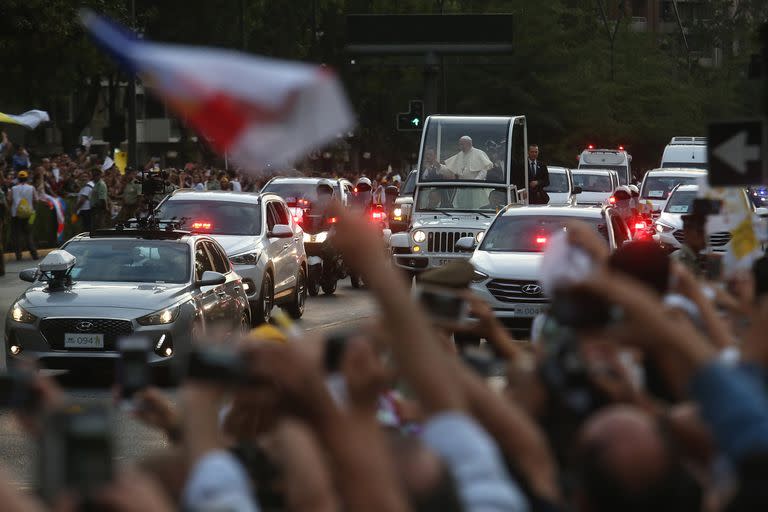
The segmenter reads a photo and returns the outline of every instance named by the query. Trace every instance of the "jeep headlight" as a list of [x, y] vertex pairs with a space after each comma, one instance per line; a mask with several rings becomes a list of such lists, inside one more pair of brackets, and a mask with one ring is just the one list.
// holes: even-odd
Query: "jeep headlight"
[[37, 318], [36, 316], [30, 313], [26, 310], [17, 302], [12, 306], [11, 315], [12, 319], [17, 322], [29, 324], [34, 322]]
[[251, 252], [243, 253], [231, 256], [229, 259], [233, 264], [246, 265], [255, 265], [258, 261], [260, 257], [260, 252], [256, 251]]
[[151, 325], [163, 325], [171, 323], [178, 317], [182, 305], [176, 305], [144, 316], [137, 319], [138, 324], [146, 326]]
[[420, 230], [418, 230], [413, 233], [413, 240], [418, 243], [422, 243], [426, 241], [427, 237], [426, 233]]

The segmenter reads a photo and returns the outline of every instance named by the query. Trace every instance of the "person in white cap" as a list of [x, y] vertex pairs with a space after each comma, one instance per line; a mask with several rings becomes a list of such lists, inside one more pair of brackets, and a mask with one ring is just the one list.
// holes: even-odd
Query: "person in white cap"
[[455, 155], [447, 159], [445, 162], [446, 167], [456, 175], [458, 179], [482, 180], [486, 178], [487, 171], [493, 168], [493, 163], [485, 152], [479, 149], [473, 147], [473, 143], [471, 137], [464, 135], [459, 140], [460, 151]]

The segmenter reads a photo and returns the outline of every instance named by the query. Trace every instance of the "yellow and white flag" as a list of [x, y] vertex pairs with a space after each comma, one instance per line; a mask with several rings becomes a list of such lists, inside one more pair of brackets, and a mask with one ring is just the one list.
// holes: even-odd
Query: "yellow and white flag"
[[0, 112], [0, 123], [13, 124], [23, 126], [29, 129], [34, 129], [41, 123], [50, 121], [48, 113], [40, 110], [31, 110], [19, 115], [11, 115]]

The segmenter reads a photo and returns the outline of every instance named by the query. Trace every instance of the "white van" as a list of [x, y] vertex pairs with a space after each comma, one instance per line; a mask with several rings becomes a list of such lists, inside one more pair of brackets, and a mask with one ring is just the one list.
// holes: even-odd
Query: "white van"
[[666, 147], [663, 153], [660, 165], [661, 168], [684, 168], [707, 169], [708, 165], [707, 158], [707, 139], [704, 137], [673, 137], [670, 142]]
[[626, 185], [632, 183], [633, 179], [632, 175], [631, 166], [632, 157], [621, 147], [618, 149], [595, 149], [591, 144], [587, 149], [582, 152], [579, 158], [578, 169], [607, 169], [616, 171], [618, 175], [620, 185]]
[[701, 185], [706, 183], [707, 173], [704, 169], [655, 169], [647, 171], [640, 188], [640, 200], [644, 203], [651, 203], [654, 215], [664, 210], [665, 206], [670, 194], [675, 187], [684, 184], [686, 185], [690, 184]]

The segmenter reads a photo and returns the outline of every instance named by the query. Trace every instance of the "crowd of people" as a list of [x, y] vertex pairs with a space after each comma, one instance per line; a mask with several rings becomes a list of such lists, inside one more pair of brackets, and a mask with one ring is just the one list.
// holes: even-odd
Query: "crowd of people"
[[[727, 511], [766, 510], [768, 499], [763, 479], [768, 476], [768, 346], [765, 331], [768, 314], [768, 264], [764, 256], [753, 268], [713, 282], [699, 278], [652, 243], [632, 242], [611, 253], [601, 236], [586, 224], [573, 223], [564, 234], [569, 249], [588, 255], [592, 271], [586, 277], [563, 280], [556, 288], [551, 315], [533, 344], [514, 341], [487, 305], [467, 290], [472, 268], [441, 268], [421, 276], [422, 284], [445, 287], [465, 296], [477, 323], [439, 325], [413, 297], [409, 285], [386, 260], [380, 235], [364, 220], [337, 207], [337, 246], [352, 269], [363, 276], [378, 307], [378, 315], [356, 331], [331, 337], [265, 326], [237, 344], [222, 347], [242, 363], [243, 378], [206, 373], [181, 381], [178, 404], [151, 387], [134, 397], [138, 419], [167, 434], [167, 446], [131, 467], [122, 467], [99, 488], [70, 489], [52, 501], [55, 510], [72, 510], [84, 498], [92, 509], [128, 511], [202, 510], [252, 511], [256, 510], [475, 511]], [[46, 510], [45, 505], [0, 479], [3, 509], [14, 512]], [[69, 403], [53, 382], [38, 376], [35, 382], [47, 411]], [[482, 347], [455, 345], [452, 335], [470, 332], [487, 340]], [[38, 432], [45, 415], [18, 413], [28, 432]], [[489, 379], [492, 367], [501, 368], [505, 380]]]

